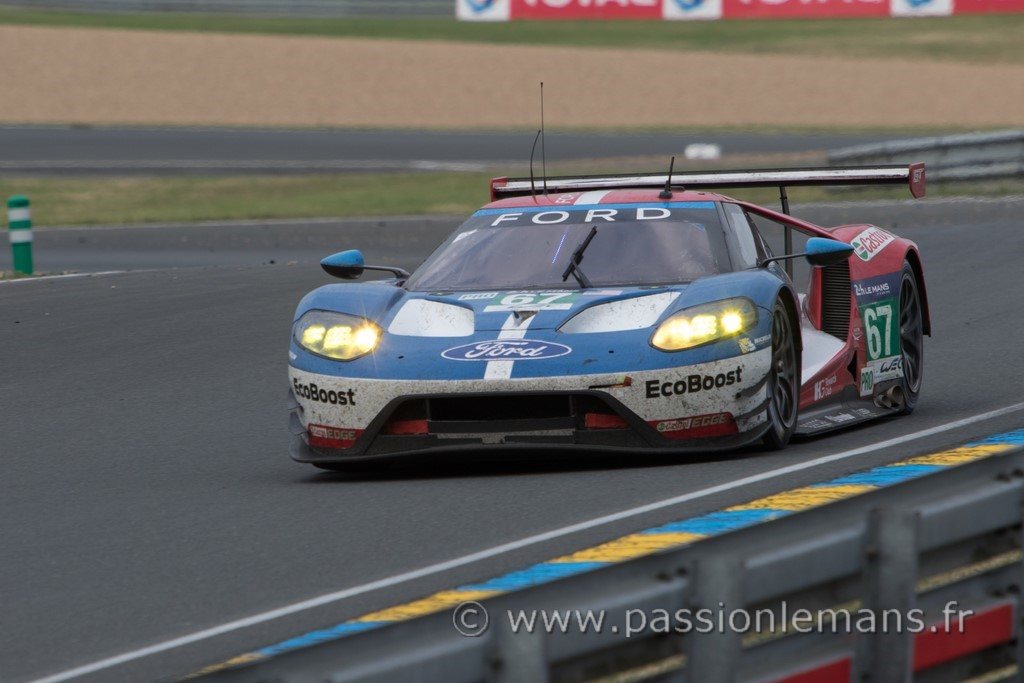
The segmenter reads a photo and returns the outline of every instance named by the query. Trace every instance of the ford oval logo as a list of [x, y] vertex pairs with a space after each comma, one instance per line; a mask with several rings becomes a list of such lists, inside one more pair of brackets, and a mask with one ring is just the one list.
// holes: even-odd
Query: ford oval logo
[[559, 357], [571, 353], [572, 348], [558, 343], [525, 339], [498, 339], [467, 344], [445, 350], [441, 355], [446, 359], [459, 361], [534, 360]]
[[676, 0], [676, 3], [679, 8], [684, 11], [690, 11], [698, 8], [703, 4], [703, 0]]

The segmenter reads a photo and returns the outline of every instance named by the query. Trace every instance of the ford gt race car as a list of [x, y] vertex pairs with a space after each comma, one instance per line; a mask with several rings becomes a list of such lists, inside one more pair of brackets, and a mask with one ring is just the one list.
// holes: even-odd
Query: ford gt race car
[[[769, 449], [782, 449], [794, 434], [814, 435], [883, 416], [911, 412], [918, 400], [923, 373], [923, 338], [930, 326], [921, 259], [916, 245], [872, 224], [825, 228], [789, 215], [786, 187], [820, 185], [906, 184], [915, 198], [925, 195], [924, 165], [896, 166], [561, 178], [539, 180], [498, 178], [492, 182], [492, 202], [473, 214], [411, 275], [399, 268], [366, 265], [360, 251], [350, 250], [325, 258], [321, 266], [337, 278], [357, 279], [366, 271], [388, 271], [390, 279], [325, 285], [302, 298], [295, 314], [289, 356], [292, 458], [330, 470], [384, 458], [437, 452], [548, 448], [593, 451], [708, 451], [761, 442]], [[777, 186], [782, 212], [716, 193], [716, 189]], [[773, 224], [785, 232], [785, 254], [774, 251], [763, 230]], [[791, 276], [796, 256], [810, 263], [807, 282], [799, 289]], [[793, 233], [806, 245], [793, 254]]]

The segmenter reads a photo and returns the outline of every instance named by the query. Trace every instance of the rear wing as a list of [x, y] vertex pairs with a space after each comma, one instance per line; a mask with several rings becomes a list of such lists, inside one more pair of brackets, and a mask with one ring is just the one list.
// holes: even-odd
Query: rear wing
[[524, 196], [542, 192], [570, 192], [594, 190], [664, 188], [669, 181], [674, 189], [706, 190], [730, 188], [763, 187], [777, 187], [785, 198], [785, 188], [802, 186], [907, 185], [913, 197], [918, 198], [925, 196], [925, 164], [920, 162], [907, 165], [740, 170], [715, 171], [671, 174], [654, 174], [571, 176], [547, 178], [495, 178], [491, 184], [492, 201], [507, 197]]

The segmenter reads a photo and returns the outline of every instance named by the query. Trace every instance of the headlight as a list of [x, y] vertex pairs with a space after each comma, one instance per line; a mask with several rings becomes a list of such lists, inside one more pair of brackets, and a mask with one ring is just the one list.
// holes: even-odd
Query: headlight
[[651, 339], [651, 344], [658, 349], [666, 351], [677, 351], [694, 347], [734, 336], [755, 326], [757, 322], [756, 308], [750, 300], [743, 298], [734, 298], [688, 308], [668, 318], [657, 329]]
[[315, 310], [305, 313], [294, 326], [293, 335], [298, 344], [315, 354], [338, 360], [352, 360], [371, 352], [378, 345], [381, 335], [380, 328], [374, 323], [358, 317], [324, 311]]

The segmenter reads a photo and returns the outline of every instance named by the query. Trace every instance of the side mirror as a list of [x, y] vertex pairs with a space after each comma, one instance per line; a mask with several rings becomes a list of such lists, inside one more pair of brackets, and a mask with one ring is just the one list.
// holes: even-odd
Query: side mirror
[[342, 252], [336, 253], [323, 259], [320, 264], [324, 271], [333, 276], [344, 279], [355, 279], [361, 276], [364, 270], [365, 263], [363, 254], [358, 250], [348, 250]]
[[805, 257], [809, 264], [813, 266], [823, 267], [840, 263], [846, 260], [854, 251], [851, 245], [837, 240], [817, 237], [813, 237], [807, 240]]
[[366, 265], [363, 254], [358, 250], [347, 250], [324, 258], [321, 262], [321, 266], [325, 272], [333, 276], [344, 279], [358, 279], [365, 270], [382, 271], [392, 273], [398, 279], [403, 280], [408, 278], [410, 274], [402, 268], [387, 266]]

